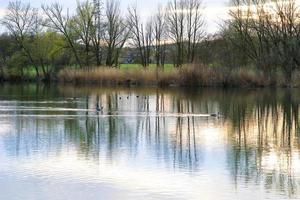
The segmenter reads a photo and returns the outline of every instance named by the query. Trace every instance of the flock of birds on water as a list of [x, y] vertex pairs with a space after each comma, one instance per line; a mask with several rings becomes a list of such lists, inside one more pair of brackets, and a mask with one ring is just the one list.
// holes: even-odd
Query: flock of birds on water
[[[103, 112], [104, 108], [102, 105], [101, 107], [97, 101], [96, 107], [96, 111], [99, 112]], [[218, 113], [215, 113], [209, 114], [209, 116], [214, 117], [221, 117], [221, 115], [218, 111]], [[123, 97], [119, 97], [119, 100], [123, 99], [121, 98]], [[129, 96], [127, 96], [127, 99], [129, 99]], [[139, 98], [139, 96], [136, 96], [136, 98]], [[147, 99], [147, 97], [144, 98]]]
[[[99, 112], [103, 111], [104, 107], [103, 106], [99, 106], [99, 104], [97, 101], [96, 107], [96, 111]], [[121, 98], [123, 97], [119, 97], [119, 100], [123, 99]], [[129, 96], [127, 96], [127, 99], [129, 99]], [[136, 96], [136, 98], [139, 98], [139, 96]], [[146, 96], [145, 99], [147, 98]]]

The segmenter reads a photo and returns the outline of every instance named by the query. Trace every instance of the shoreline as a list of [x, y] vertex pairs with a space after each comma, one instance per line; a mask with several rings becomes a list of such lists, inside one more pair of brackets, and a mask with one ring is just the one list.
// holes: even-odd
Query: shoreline
[[116, 68], [100, 67], [96, 68], [74, 69], [63, 69], [56, 74], [49, 76], [49, 79], [34, 78], [33, 76], [7, 76], [1, 79], [1, 82], [16, 83], [31, 83], [60, 84], [68, 84], [86, 86], [114, 86], [137, 87], [177, 88], [260, 88], [299, 88], [300, 86], [299, 73], [295, 73], [293, 80], [290, 84], [286, 84], [284, 76], [278, 73], [269, 78], [261, 72], [257, 71], [252, 68], [245, 69], [241, 68], [237, 70], [231, 70], [218, 67], [213, 67], [190, 65], [182, 68], [169, 70], [155, 69], [124, 70]]
[[259, 85], [261, 86], [253, 85], [196, 85], [192, 86], [190, 85], [180, 85], [174, 84], [164, 85], [154, 84], [132, 83], [126, 84], [128, 83], [102, 83], [91, 81], [84, 82], [70, 81], [63, 81], [55, 79], [53, 81], [53, 79], [49, 81], [29, 79], [25, 80], [13, 80], [5, 79], [7, 80], [2, 80], [0, 81], [0, 85], [3, 84], [18, 84], [25, 83], [32, 84], [55, 85], [71, 86], [90, 87], [113, 87], [136, 88], [141, 88], [145, 87], [150, 88], [158, 88], [165, 89], [170, 88], [174, 89], [178, 88], [187, 89], [198, 89], [202, 88], [215, 89], [295, 89], [300, 88], [299, 84], [295, 86], [279, 85]]

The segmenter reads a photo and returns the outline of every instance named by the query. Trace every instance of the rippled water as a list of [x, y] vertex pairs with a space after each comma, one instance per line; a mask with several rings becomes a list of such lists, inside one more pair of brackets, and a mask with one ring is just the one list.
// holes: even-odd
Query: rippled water
[[[298, 91], [282, 90], [230, 90], [208, 89], [191, 90], [183, 89], [129, 88], [92, 88], [60, 86], [26, 85], [1, 85], [0, 93], [0, 199], [142, 199], [206, 199], [210, 200], [255, 199], [300, 199], [300, 128], [299, 107], [300, 97]], [[96, 101], [104, 108], [102, 112], [96, 112]], [[210, 113], [222, 113], [221, 117], [211, 117]]]

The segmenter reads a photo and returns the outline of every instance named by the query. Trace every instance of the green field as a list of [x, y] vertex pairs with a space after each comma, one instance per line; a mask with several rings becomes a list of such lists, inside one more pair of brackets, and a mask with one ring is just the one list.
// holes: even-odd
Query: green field
[[[144, 68], [139, 64], [121, 64], [120, 68], [126, 70], [136, 70]], [[174, 65], [172, 64], [167, 64], [164, 66], [164, 70], [168, 71], [173, 69], [174, 67]], [[156, 69], [156, 64], [150, 64], [149, 69]]]
[[[27, 67], [23, 69], [23, 73], [26, 78], [35, 78], [36, 76], [36, 72], [34, 68], [35, 67]], [[123, 70], [136, 70], [143, 69], [143, 67], [139, 64], [121, 64], [120, 69]], [[170, 70], [174, 69], [174, 65], [172, 64], [167, 64], [164, 66], [164, 70], [167, 71], [172, 71]], [[147, 68], [150, 69], [155, 70], [156, 68], [156, 64], [149, 64], [151, 65]], [[18, 75], [21, 73], [17, 71], [10, 71], [10, 74], [13, 75], [13, 74]], [[72, 66], [74, 67], [69, 67], [72, 68], [76, 68], [76, 66]]]

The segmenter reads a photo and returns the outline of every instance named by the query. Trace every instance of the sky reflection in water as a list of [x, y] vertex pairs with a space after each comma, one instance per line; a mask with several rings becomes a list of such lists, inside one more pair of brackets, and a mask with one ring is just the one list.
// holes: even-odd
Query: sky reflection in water
[[[281, 90], [228, 90], [206, 89], [195, 91], [172, 89], [165, 90], [150, 88], [87, 88], [60, 86], [38, 86], [4, 85], [0, 90], [0, 186], [1, 190], [0, 199], [141, 199], [266, 199], [295, 199], [299, 197], [300, 178], [299, 103], [300, 97], [296, 92]], [[104, 107], [104, 111], [97, 114], [95, 110], [97, 100]], [[206, 114], [219, 112], [223, 114], [221, 118], [211, 117]]]

